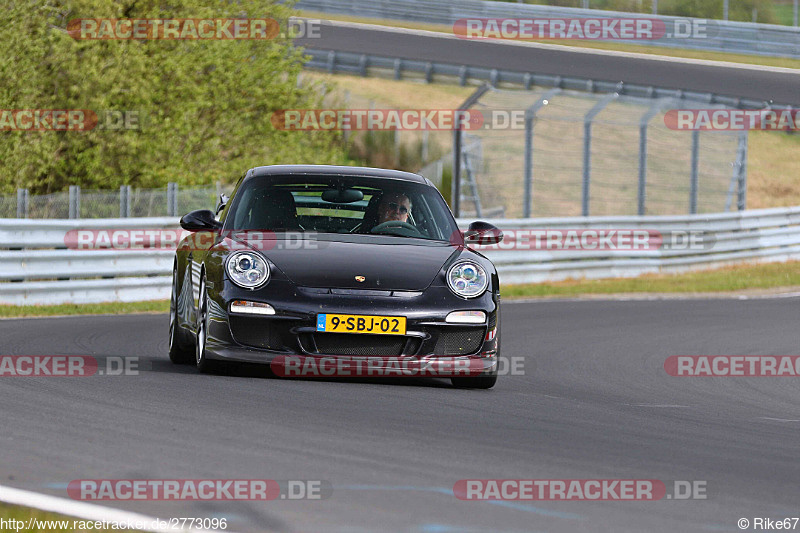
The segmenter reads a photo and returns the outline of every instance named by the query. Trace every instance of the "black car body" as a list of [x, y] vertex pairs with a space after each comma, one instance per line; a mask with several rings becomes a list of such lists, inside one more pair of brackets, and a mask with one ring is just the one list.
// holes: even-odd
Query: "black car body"
[[[217, 220], [211, 211], [195, 211], [181, 218], [182, 227], [193, 232], [178, 245], [174, 265], [170, 329], [170, 357], [176, 363], [194, 362], [202, 372], [219, 360], [269, 364], [278, 356], [299, 355], [306, 357], [398, 357], [423, 362], [444, 358], [467, 361], [481, 373], [451, 378], [455, 386], [490, 388], [496, 381], [498, 350], [499, 285], [496, 269], [486, 257], [469, 248], [452, 215], [440, 193], [427, 178], [405, 172], [353, 167], [284, 165], [252, 168], [240, 179]], [[381, 201], [393, 194], [413, 200], [406, 223], [388, 222], [376, 225], [376, 209], [388, 209]], [[348, 320], [340, 315], [374, 317], [372, 330], [333, 332], [320, 330], [328, 316], [341, 330]], [[492, 226], [479, 222], [470, 226], [472, 238], [482, 238], [484, 243], [498, 242], [503, 235]], [[405, 320], [405, 331], [392, 330], [394, 317]], [[401, 212], [396, 203], [388, 203], [390, 209]]]

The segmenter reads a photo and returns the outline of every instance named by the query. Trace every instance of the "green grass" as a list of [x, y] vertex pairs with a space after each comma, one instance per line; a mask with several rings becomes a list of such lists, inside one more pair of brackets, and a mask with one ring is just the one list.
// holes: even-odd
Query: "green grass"
[[[787, 58], [684, 49], [622, 43], [581, 40], [540, 40], [535, 42], [602, 50], [610, 50], [626, 52], [659, 55], [663, 56], [738, 63], [778, 67], [800, 69], [800, 60]], [[453, 34], [452, 25], [423, 23], [395, 20], [380, 19], [300, 10], [300, 16], [308, 18], [383, 25], [401, 28], [425, 30]], [[786, 14], [781, 14], [784, 19]]]
[[[2, 528], [3, 531], [26, 533], [50, 533], [54, 531], [69, 532], [86, 530], [80, 528], [80, 522], [88, 522], [81, 519], [38, 510], [25, 507], [0, 503], [0, 517], [4, 520], [15, 520], [25, 522], [25, 527], [17, 530], [11, 527], [6, 522], [6, 527]], [[58, 527], [37, 527], [27, 528], [28, 522], [32, 518], [41, 521], [67, 521], [66, 528], [59, 526], [62, 524], [50, 524]], [[90, 529], [94, 532], [99, 531], [113, 531], [104, 529]], [[75, 529], [73, 525], [77, 525], [79, 529]], [[112, 530], [115, 531], [127, 531], [125, 530]]]
[[25, 305], [21, 306], [5, 305], [0, 305], [0, 317], [9, 318], [74, 315], [113, 314], [154, 313], [169, 313], [169, 301], [165, 300], [153, 301], [117, 303], [77, 304], [45, 305]]
[[786, 4], [778, 4], [773, 7], [775, 14], [778, 19], [779, 23], [784, 25], [791, 26], [793, 25], [793, 6], [790, 2]]
[[796, 287], [800, 286], [800, 262], [760, 264], [750, 264], [671, 275], [645, 275], [637, 278], [592, 280], [571, 280], [549, 283], [518, 285], [504, 285], [501, 292], [504, 299], [563, 296], [569, 297], [598, 294], [663, 293], [727, 293], [746, 290], [763, 290]]

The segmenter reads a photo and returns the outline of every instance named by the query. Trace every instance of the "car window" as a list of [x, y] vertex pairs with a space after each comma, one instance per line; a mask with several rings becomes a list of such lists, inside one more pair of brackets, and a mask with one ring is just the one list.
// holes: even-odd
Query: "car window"
[[245, 181], [235, 192], [226, 221], [226, 230], [283, 231], [297, 231], [336, 234], [367, 234], [448, 241], [457, 229], [449, 209], [436, 189], [424, 184], [376, 178], [330, 176], [304, 176], [302, 180], [294, 176], [265, 176]]

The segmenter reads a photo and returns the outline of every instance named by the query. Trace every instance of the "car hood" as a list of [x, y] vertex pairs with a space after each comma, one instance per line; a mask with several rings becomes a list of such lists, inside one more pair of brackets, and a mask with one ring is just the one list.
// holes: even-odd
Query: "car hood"
[[[351, 241], [306, 239], [260, 241], [246, 240], [246, 245], [262, 253], [296, 285], [307, 287], [368, 289], [379, 290], [423, 290], [429, 286], [452, 255], [458, 253], [458, 247], [440, 242], [410, 241], [404, 243], [402, 238], [388, 237], [375, 238], [365, 237]], [[364, 281], [358, 281], [356, 277], [363, 277]]]

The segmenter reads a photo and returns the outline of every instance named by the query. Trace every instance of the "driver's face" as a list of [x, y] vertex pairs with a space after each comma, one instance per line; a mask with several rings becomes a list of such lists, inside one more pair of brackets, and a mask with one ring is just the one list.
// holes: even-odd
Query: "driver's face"
[[390, 193], [383, 197], [378, 209], [379, 223], [390, 221], [396, 221], [407, 222], [408, 217], [411, 207], [410, 201], [408, 197], [401, 193]]

